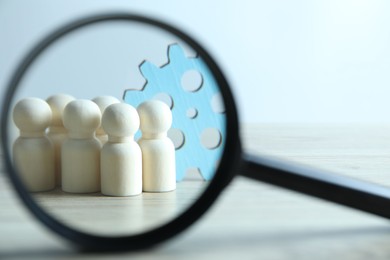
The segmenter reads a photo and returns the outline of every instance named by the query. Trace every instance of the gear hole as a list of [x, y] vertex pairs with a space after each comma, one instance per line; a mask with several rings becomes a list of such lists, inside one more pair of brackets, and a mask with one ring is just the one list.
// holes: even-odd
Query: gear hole
[[200, 72], [196, 70], [187, 70], [183, 75], [181, 79], [181, 84], [184, 90], [191, 92], [195, 92], [200, 90], [203, 84], [203, 78]]
[[188, 109], [187, 108], [186, 115], [187, 117], [191, 119], [193, 119], [197, 117], [198, 115], [198, 110], [196, 108], [192, 107]]
[[207, 128], [203, 130], [200, 137], [201, 143], [204, 147], [210, 150], [218, 148], [221, 145], [222, 141], [222, 135], [220, 131], [218, 129], [214, 128]]
[[196, 167], [191, 167], [187, 169], [185, 173], [185, 180], [190, 181], [204, 181], [204, 178], [202, 177], [200, 169]]
[[184, 146], [185, 140], [185, 136], [183, 132], [179, 129], [175, 128], [172, 128], [168, 130], [168, 136], [172, 141], [174, 145], [176, 151], [177, 150]]
[[169, 94], [165, 93], [160, 93], [156, 94], [153, 98], [153, 99], [158, 100], [164, 102], [172, 111], [173, 105], [174, 107], [174, 102], [172, 97]]
[[214, 112], [217, 113], [225, 113], [225, 108], [223, 100], [221, 93], [218, 93], [214, 95], [211, 100], [211, 106]]

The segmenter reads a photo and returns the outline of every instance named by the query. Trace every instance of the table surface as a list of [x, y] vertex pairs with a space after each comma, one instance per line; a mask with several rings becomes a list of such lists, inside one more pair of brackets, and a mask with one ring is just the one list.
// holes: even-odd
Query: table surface
[[[135, 257], [139, 259], [200, 259], [205, 256], [211, 259], [308, 259], [390, 259], [390, 225], [387, 220], [323, 201], [240, 177], [235, 178], [208, 213], [192, 227], [177, 237], [149, 250], [132, 253], [107, 254], [83, 253], [77, 252], [70, 244], [49, 231], [31, 217], [25, 208], [21, 205], [4, 174], [0, 174], [0, 259], [42, 259], [65, 258], [83, 259], [98, 258], [124, 258]], [[308, 125], [264, 124], [242, 126], [242, 135], [245, 149], [256, 154], [266, 154], [365, 180], [390, 186], [390, 159], [390, 125]]]

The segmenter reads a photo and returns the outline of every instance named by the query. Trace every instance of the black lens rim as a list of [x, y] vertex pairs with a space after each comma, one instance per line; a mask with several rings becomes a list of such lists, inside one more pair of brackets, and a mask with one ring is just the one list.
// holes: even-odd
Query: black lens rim
[[[226, 185], [231, 181], [235, 174], [241, 161], [241, 147], [239, 137], [238, 115], [232, 93], [229, 85], [221, 70], [214, 60], [204, 48], [186, 33], [163, 22], [136, 14], [126, 13], [107, 13], [98, 14], [76, 20], [52, 32], [41, 41], [24, 57], [9, 81], [4, 98], [1, 119], [2, 128], [1, 135], [7, 173], [19, 196], [30, 211], [47, 227], [56, 233], [74, 243], [79, 249], [91, 251], [121, 251], [136, 250], [149, 247], [168, 239], [179, 233], [196, 221], [212, 204]], [[12, 166], [11, 157], [8, 151], [9, 142], [7, 125], [9, 118], [11, 102], [18, 86], [29, 67], [44, 50], [59, 39], [80, 28], [107, 21], [124, 21], [141, 23], [157, 27], [171, 33], [181, 39], [194, 49], [209, 67], [221, 89], [221, 93], [225, 103], [227, 129], [225, 147], [220, 164], [214, 177], [204, 192], [192, 206], [187, 209], [180, 215], [162, 226], [144, 233], [128, 236], [108, 237], [81, 232], [65, 225], [49, 215], [34, 201], [21, 182]]]

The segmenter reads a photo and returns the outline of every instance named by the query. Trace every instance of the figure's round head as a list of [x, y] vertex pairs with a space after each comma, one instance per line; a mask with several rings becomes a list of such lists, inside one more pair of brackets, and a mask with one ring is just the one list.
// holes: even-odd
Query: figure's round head
[[[97, 104], [100, 110], [102, 115], [107, 107], [113, 104], [120, 103], [120, 101], [116, 98], [112, 96], [100, 96], [93, 99], [91, 100]], [[97, 130], [97, 134], [105, 135], [105, 132], [101, 125]]]
[[51, 125], [54, 126], [63, 126], [63, 111], [67, 104], [75, 99], [74, 97], [66, 94], [58, 94], [49, 97], [46, 100], [50, 107], [52, 111], [52, 120]]
[[69, 130], [72, 133], [88, 134], [94, 132], [100, 124], [101, 120], [101, 113], [99, 108], [93, 101], [82, 99], [78, 99], [80, 100], [75, 100], [70, 102], [65, 108], [63, 114], [63, 120], [65, 128]]
[[137, 112], [135, 108], [130, 105], [123, 103], [118, 103], [110, 105], [106, 108], [103, 114], [102, 121], [102, 126], [105, 131], [109, 136], [122, 137], [131, 136], [135, 134], [139, 128], [140, 124], [140, 120]]
[[152, 134], [158, 134], [167, 132], [171, 126], [172, 122], [172, 114], [169, 107], [164, 103], [160, 101], [156, 100], [150, 100], [143, 103], [139, 105], [137, 109], [139, 114], [140, 120], [140, 128], [143, 133]]
[[91, 100], [97, 104], [102, 114], [104, 113], [105, 109], [109, 106], [113, 104], [120, 103], [120, 101], [116, 98], [112, 96], [100, 96], [93, 99]]
[[49, 105], [44, 100], [37, 98], [24, 98], [17, 103], [14, 108], [13, 113], [13, 118], [14, 122], [19, 129], [24, 132], [31, 132], [29, 133], [37, 132], [41, 132], [45, 130], [50, 124], [52, 117], [52, 113]]

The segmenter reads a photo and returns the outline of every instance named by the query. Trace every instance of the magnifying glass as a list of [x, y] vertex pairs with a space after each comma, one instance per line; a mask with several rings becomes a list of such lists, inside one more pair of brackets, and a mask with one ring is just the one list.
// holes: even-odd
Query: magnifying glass
[[[149, 247], [172, 237], [191, 225], [208, 209], [236, 174], [299, 192], [384, 217], [390, 218], [390, 191], [384, 187], [263, 156], [248, 155], [241, 149], [237, 111], [230, 87], [222, 71], [209, 53], [192, 37], [168, 24], [141, 16], [123, 13], [113, 13], [93, 16], [77, 20], [60, 28], [43, 39], [24, 58], [9, 82], [3, 103], [2, 120], [2, 144], [8, 174], [21, 199], [33, 214], [50, 229], [69, 240], [82, 249], [101, 251], [132, 250]], [[65, 129], [65, 140], [71, 139], [63, 117], [71, 103], [81, 101], [101, 110], [91, 138], [103, 146], [110, 142], [110, 136], [101, 129], [100, 123], [105, 111], [117, 103], [122, 103], [139, 110], [142, 105], [155, 99], [166, 106], [173, 117], [166, 134], [174, 146], [175, 189], [154, 191], [143, 188], [143, 192], [134, 196], [106, 196], [100, 188], [93, 190], [73, 190], [57, 180], [64, 180], [64, 166], [77, 164], [78, 157], [64, 163], [62, 156], [58, 157], [63, 166], [52, 168], [51, 188], [32, 190], [28, 178], [38, 180], [40, 169], [47, 164], [32, 160], [25, 162], [22, 168], [16, 158], [23, 152], [34, 158], [40, 158], [38, 146], [30, 150], [17, 148], [19, 141], [36, 143], [39, 138], [47, 139], [52, 147], [52, 160], [56, 161], [55, 141], [49, 136], [56, 122]], [[52, 119], [46, 122], [40, 134], [25, 135], [25, 130], [18, 121], [18, 104], [30, 99], [31, 109], [27, 106], [22, 110], [25, 121], [31, 123], [43, 117], [45, 110]], [[57, 110], [51, 102], [59, 97], [69, 100]], [[73, 171], [75, 181], [73, 188], [80, 183], [84, 172]], [[131, 138], [138, 142], [146, 134], [138, 129]], [[150, 160], [145, 163], [158, 167], [166, 162]], [[101, 185], [101, 169], [97, 169], [98, 181]], [[45, 107], [40, 113], [34, 110], [41, 105]], [[96, 158], [95, 165], [100, 165], [100, 157]], [[80, 115], [84, 113], [82, 109], [75, 114]], [[159, 160], [158, 153], [154, 160]]]

